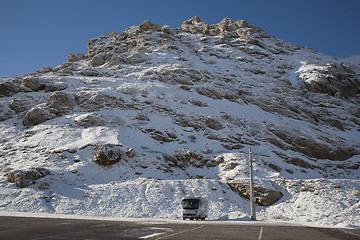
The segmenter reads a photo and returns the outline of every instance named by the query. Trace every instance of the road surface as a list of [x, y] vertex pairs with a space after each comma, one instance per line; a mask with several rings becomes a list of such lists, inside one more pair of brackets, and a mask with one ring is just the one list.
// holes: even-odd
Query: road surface
[[166, 240], [189, 239], [205, 240], [212, 239], [238, 239], [265, 240], [279, 240], [283, 239], [290, 240], [319, 240], [324, 239], [328, 240], [343, 239], [345, 240], [360, 239], [360, 229], [347, 229], [319, 228], [300, 226], [267, 224], [259, 222], [250, 223], [228, 222], [196, 221], [133, 221], [109, 221], [45, 218], [19, 217], [10, 217], [0, 216], [0, 240], [27, 239], [32, 240], [61, 239], [65, 240], [74, 239], [108, 240], [117, 239], [142, 239], [153, 240], [168, 239]]

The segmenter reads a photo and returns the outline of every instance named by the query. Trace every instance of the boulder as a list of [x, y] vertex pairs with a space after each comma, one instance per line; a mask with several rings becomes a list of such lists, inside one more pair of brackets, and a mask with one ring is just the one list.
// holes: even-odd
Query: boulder
[[33, 108], [29, 111], [26, 114], [24, 118], [23, 123], [26, 126], [31, 126], [39, 124], [56, 117], [56, 115], [52, 113], [47, 109], [39, 107], [34, 107], [36, 108]]
[[15, 84], [11, 82], [2, 82], [4, 83], [0, 83], [0, 97], [6, 97], [11, 96], [19, 92], [19, 87]]
[[128, 151], [126, 153], [127, 157], [132, 158], [135, 156], [135, 150], [132, 148], [128, 149]]
[[124, 154], [124, 152], [122, 148], [122, 145], [108, 144], [104, 144], [100, 145], [95, 146], [95, 162], [102, 166], [108, 166], [113, 165], [120, 161], [122, 158]]
[[15, 183], [17, 187], [23, 188], [30, 185], [35, 183], [35, 180], [42, 178], [50, 174], [50, 171], [44, 168], [30, 168], [32, 169], [26, 171], [22, 170], [16, 170], [6, 174], [8, 181], [12, 183]]
[[34, 77], [27, 77], [22, 80], [22, 85], [26, 87], [31, 89], [33, 91], [37, 91], [44, 90], [45, 88], [45, 80], [40, 78]]
[[76, 105], [76, 101], [74, 96], [71, 94], [58, 91], [56, 92], [55, 92], [47, 99], [46, 104], [48, 106], [52, 108], [55, 108], [59, 110], [63, 110], [67, 108], [70, 108]]

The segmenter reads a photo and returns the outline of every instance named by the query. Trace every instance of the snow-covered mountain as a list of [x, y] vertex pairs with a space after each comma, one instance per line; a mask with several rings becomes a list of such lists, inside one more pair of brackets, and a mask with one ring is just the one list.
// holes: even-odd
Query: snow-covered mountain
[[247, 219], [250, 211], [248, 197], [248, 151], [251, 146], [255, 160], [255, 184], [257, 188], [258, 219], [309, 222], [325, 225], [360, 227], [360, 65], [359, 56], [339, 59], [322, 54], [311, 49], [281, 40], [269, 35], [261, 29], [242, 20], [236, 21], [226, 18], [217, 24], [209, 25], [195, 16], [177, 28], [157, 25], [147, 21], [138, 26], [133, 26], [119, 34], [113, 32], [88, 41], [88, 54], [69, 54], [67, 62], [55, 67], [48, 67], [27, 75], [0, 80], [0, 211], [18, 211], [123, 217], [145, 217], [179, 219], [181, 211], [179, 203], [184, 196], [197, 192], [208, 199], [210, 207], [209, 219]]

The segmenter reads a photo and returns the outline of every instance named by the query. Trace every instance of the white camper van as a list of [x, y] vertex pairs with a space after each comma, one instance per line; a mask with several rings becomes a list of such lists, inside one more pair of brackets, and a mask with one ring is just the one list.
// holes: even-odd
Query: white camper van
[[195, 219], [200, 220], [198, 219], [205, 220], [206, 217], [207, 219], [207, 212], [208, 206], [207, 201], [205, 198], [197, 197], [186, 197], [182, 200], [181, 204], [183, 209], [183, 213], [182, 216], [184, 221], [187, 217], [191, 220]]

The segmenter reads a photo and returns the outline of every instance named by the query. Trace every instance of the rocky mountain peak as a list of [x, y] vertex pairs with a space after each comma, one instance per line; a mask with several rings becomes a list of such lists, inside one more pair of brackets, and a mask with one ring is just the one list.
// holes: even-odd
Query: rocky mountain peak
[[[356, 58], [338, 59], [319, 53], [311, 49], [281, 40], [269, 35], [261, 29], [242, 20], [236, 21], [226, 18], [217, 24], [209, 25], [196, 16], [182, 23], [179, 29], [146, 21], [138, 26], [132, 26], [121, 33], [112, 32], [88, 41], [86, 53], [69, 54], [68, 61], [58, 66], [48, 67], [24, 76], [17, 76], [0, 80], [0, 169], [5, 175], [1, 184], [6, 187], [2, 193], [7, 194], [8, 181], [22, 188], [38, 183], [41, 190], [54, 189], [66, 192], [84, 187], [84, 182], [90, 185], [100, 185], [99, 189], [119, 189], [118, 181], [129, 187], [127, 180], [139, 179], [139, 186], [143, 186], [142, 179], [171, 179], [171, 199], [177, 202], [188, 187], [174, 195], [174, 188], [179, 189], [177, 180], [191, 179], [203, 186], [202, 193], [213, 194], [215, 189], [205, 190], [212, 184], [227, 196], [234, 191], [247, 198], [247, 151], [251, 145], [258, 161], [255, 166], [259, 193], [265, 196], [271, 193], [278, 196], [266, 205], [273, 204], [284, 195], [272, 191], [282, 189], [298, 196], [296, 179], [323, 178], [359, 179], [360, 145], [360, 65]], [[315, 189], [311, 181], [303, 181], [307, 189]], [[153, 204], [149, 216], [157, 216]], [[63, 205], [61, 196], [58, 205], [54, 204], [53, 210]], [[84, 197], [83, 201], [92, 201], [97, 197]], [[106, 204], [121, 203], [112, 199]], [[143, 199], [141, 204], [149, 204], [148, 199]], [[115, 206], [112, 210], [128, 208]], [[229, 203], [224, 200], [227, 212]], [[135, 196], [147, 196], [141, 192]], [[123, 194], [115, 194], [117, 200]], [[65, 177], [75, 182], [68, 183]], [[220, 214], [212, 212], [214, 218]]]
[[232, 38], [239, 37], [246, 39], [250, 38], [255, 32], [260, 34], [261, 32], [263, 38], [268, 35], [261, 29], [257, 27], [250, 24], [243, 20], [234, 21], [229, 18], [225, 18], [219, 23], [212, 25], [208, 25], [198, 17], [196, 16], [183, 22], [180, 28], [185, 31], [190, 32], [194, 34], [199, 34], [199, 33], [211, 36], [219, 36], [228, 37]]
[[[84, 117], [77, 117], [75, 122], [86, 128], [104, 125], [123, 127], [124, 122], [132, 122], [129, 126], [132, 131], [147, 135], [160, 144], [172, 143], [189, 145], [192, 149], [199, 148], [204, 150], [211, 141], [213, 150], [217, 152], [238, 150], [249, 144], [262, 146], [265, 142], [273, 147], [266, 150], [291, 163], [294, 156], [313, 159], [328, 159], [334, 161], [345, 161], [359, 154], [359, 146], [344, 139], [341, 134], [328, 134], [327, 127], [336, 131], [358, 131], [360, 111], [358, 107], [360, 86], [358, 65], [328, 57], [309, 49], [277, 39], [267, 34], [262, 30], [242, 20], [236, 21], [226, 18], [214, 25], [208, 25], [196, 16], [182, 23], [181, 28], [173, 28], [167, 25], [162, 26], [145, 21], [138, 26], [132, 26], [120, 34], [113, 32], [88, 41], [88, 54], [70, 54], [68, 62], [53, 68], [47, 68], [36, 73], [19, 79], [14, 78], [2, 83], [2, 121], [22, 116], [24, 126], [35, 126], [63, 116], [85, 113]], [[164, 127], [154, 127], [150, 119], [161, 117], [167, 119]], [[261, 113], [254, 123], [247, 110], [252, 107]], [[103, 111], [133, 111], [121, 119], [115, 114]], [[284, 157], [281, 151], [293, 151], [293, 157]], [[41, 95], [34, 101], [29, 99], [33, 91]], [[305, 124], [303, 129], [296, 126], [298, 121]]]

